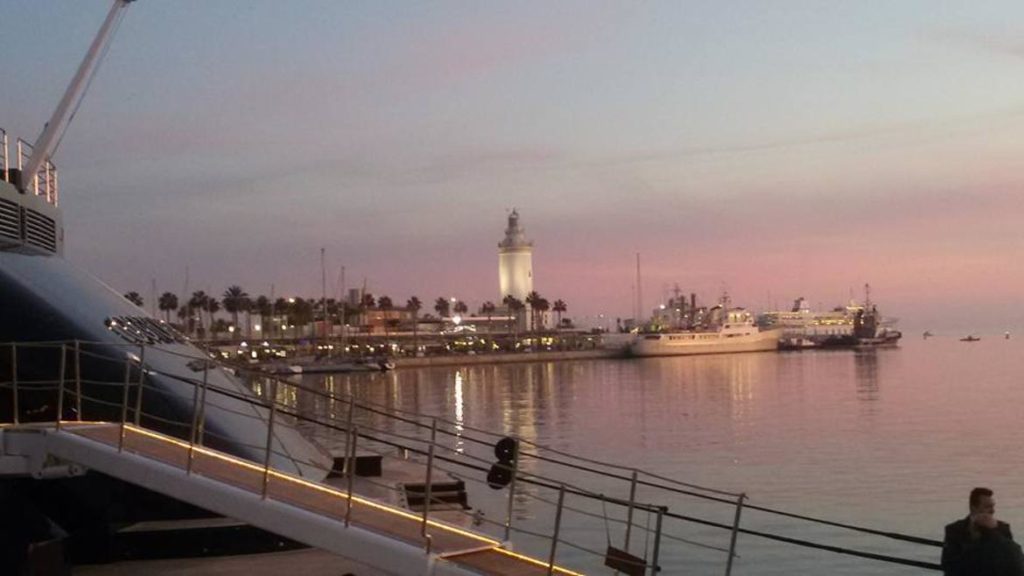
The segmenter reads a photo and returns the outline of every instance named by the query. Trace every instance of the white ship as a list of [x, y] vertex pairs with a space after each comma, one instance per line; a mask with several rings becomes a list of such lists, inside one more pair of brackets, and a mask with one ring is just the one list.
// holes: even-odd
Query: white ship
[[661, 332], [639, 333], [630, 348], [630, 354], [637, 357], [688, 355], [771, 351], [778, 349], [780, 332], [776, 330], [763, 331], [756, 326], [750, 313], [743, 309], [730, 309], [726, 315], [725, 321], [715, 328], [705, 329], [678, 330]]
[[896, 319], [882, 317], [870, 300], [870, 287], [865, 284], [866, 298], [863, 304], [851, 300], [850, 304], [822, 312], [812, 311], [806, 299], [801, 297], [796, 300], [791, 310], [767, 312], [763, 314], [759, 322], [761, 326], [780, 330], [780, 347], [786, 349], [842, 347], [893, 346], [897, 344], [902, 335], [895, 327]]

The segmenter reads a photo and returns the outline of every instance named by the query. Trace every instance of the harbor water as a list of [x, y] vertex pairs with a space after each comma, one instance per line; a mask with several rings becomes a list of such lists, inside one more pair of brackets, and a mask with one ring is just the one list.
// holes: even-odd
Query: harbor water
[[[389, 373], [305, 376], [302, 383], [395, 409], [432, 415], [457, 424], [470, 437], [474, 428], [515, 435], [544, 446], [746, 496], [750, 505], [941, 541], [943, 525], [967, 514], [967, 492], [976, 485], [996, 490], [997, 516], [1024, 530], [1024, 471], [1018, 428], [1024, 408], [1024, 342], [991, 337], [972, 344], [938, 336], [928, 340], [906, 339], [898, 348], [558, 362], [397, 370]], [[935, 572], [739, 534], [733, 574], [919, 574]], [[742, 528], [848, 549], [937, 563], [941, 549], [747, 509], [741, 516]], [[565, 504], [591, 513], [564, 515], [558, 562], [591, 573], [612, 573], [594, 552], [603, 553], [607, 544], [623, 547], [623, 510], [577, 500]], [[660, 555], [664, 574], [724, 573], [726, 553], [696, 544], [728, 548], [730, 531], [666, 517]], [[521, 485], [513, 511], [513, 526], [550, 535], [557, 492]], [[736, 508], [725, 504], [641, 489], [636, 500], [667, 506], [672, 513], [732, 524]], [[466, 480], [471, 505], [482, 510], [491, 523], [484, 528], [500, 536], [507, 491], [486, 487], [482, 473], [447, 466]], [[630, 551], [649, 558], [653, 551], [654, 514], [637, 513]], [[628, 498], [628, 482], [587, 478], [587, 488], [613, 497]], [[556, 472], [547, 462], [524, 463], [530, 473], [563, 475], [563, 481], [584, 483], [583, 473]], [[336, 418], [338, 408], [319, 399], [297, 402], [303, 411]], [[456, 436], [447, 440], [454, 451], [494, 456]], [[546, 558], [548, 545], [539, 539], [525, 549]], [[371, 415], [356, 415], [367, 428], [375, 425]], [[340, 453], [341, 438], [322, 438]], [[424, 435], [411, 427], [397, 433]]]

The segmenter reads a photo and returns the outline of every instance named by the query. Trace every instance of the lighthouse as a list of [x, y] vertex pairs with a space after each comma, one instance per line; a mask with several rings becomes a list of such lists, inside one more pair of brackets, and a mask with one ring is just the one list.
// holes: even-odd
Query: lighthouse
[[525, 301], [526, 297], [533, 291], [532, 256], [532, 242], [526, 240], [524, 229], [520, 226], [518, 213], [514, 208], [509, 216], [504, 239], [498, 244], [499, 250], [499, 285], [500, 289], [499, 302], [507, 296], [511, 295], [521, 301]]

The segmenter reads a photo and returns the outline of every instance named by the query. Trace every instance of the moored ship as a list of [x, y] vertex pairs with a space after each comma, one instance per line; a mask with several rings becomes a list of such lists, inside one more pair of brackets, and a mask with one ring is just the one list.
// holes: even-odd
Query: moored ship
[[720, 324], [701, 329], [671, 330], [662, 332], [640, 332], [630, 348], [630, 354], [637, 357], [691, 355], [770, 351], [778, 349], [780, 332], [776, 330], [762, 330], [754, 323], [752, 314], [743, 309], [731, 309], [726, 312], [724, 320]]
[[895, 346], [903, 335], [895, 327], [896, 319], [883, 317], [870, 301], [870, 287], [865, 285], [866, 297], [864, 304], [853, 301], [846, 305], [822, 312], [812, 311], [806, 298], [797, 298], [791, 310], [766, 312], [760, 317], [759, 324], [764, 328], [774, 328], [780, 330], [780, 348], [792, 350], [816, 348]]

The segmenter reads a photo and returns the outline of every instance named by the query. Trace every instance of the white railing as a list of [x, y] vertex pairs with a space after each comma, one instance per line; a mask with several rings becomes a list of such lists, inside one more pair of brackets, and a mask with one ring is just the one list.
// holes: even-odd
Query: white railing
[[8, 157], [8, 141], [6, 131], [0, 128], [0, 174], [4, 181], [9, 181], [8, 166], [9, 166]]
[[[422, 487], [408, 488], [363, 477], [359, 480], [402, 496], [419, 498], [422, 544], [428, 555], [437, 532], [434, 520], [447, 514], [463, 514], [484, 532], [546, 559], [547, 574], [565, 574], [565, 548], [576, 554], [568, 563], [581, 562], [591, 567], [612, 561], [625, 574], [654, 574], [664, 568], [658, 558], [664, 541], [693, 545], [733, 557], [742, 496], [712, 490], [718, 497], [733, 500], [737, 511], [730, 541], [711, 544], [691, 540], [678, 523], [670, 529], [667, 507], [639, 501], [637, 490], [654, 486], [644, 472], [581, 459], [520, 439], [476, 429], [435, 417], [392, 410], [357, 399], [262, 375], [254, 383], [255, 397], [213, 386], [207, 372], [220, 368], [209, 357], [192, 358], [197, 376], [186, 378], [163, 375], [193, 386], [192, 412], [175, 422], [146, 410], [165, 403], [167, 392], [147, 381], [146, 350], [159, 345], [120, 345], [70, 341], [45, 343], [7, 343], [0, 346], [0, 391], [11, 411], [0, 415], [0, 421], [25, 424], [26, 420], [52, 422], [56, 430], [77, 421], [104, 421], [120, 424], [123, 445], [126, 427], [156, 428], [179, 437], [190, 446], [188, 473], [192, 473], [192, 449], [199, 450], [209, 441], [222, 440], [204, 425], [209, 398], [218, 395], [258, 406], [268, 412], [266, 442], [241, 447], [262, 451], [263, 497], [268, 499], [268, 485], [279, 480], [271, 465], [272, 455], [286, 456], [273, 447], [275, 426], [298, 427], [320, 439], [329, 438], [336, 444], [344, 442], [344, 460], [328, 473], [341, 474], [351, 498], [357, 453], [418, 462], [424, 471]], [[468, 509], [452, 509], [451, 494], [434, 492], [442, 475], [504, 491], [503, 513], [488, 519]], [[602, 520], [609, 531], [608, 547], [574, 531], [573, 527]], [[328, 403], [336, 407], [327, 414], [300, 412], [297, 398], [301, 393], [315, 403]], [[540, 521], [524, 522], [513, 511], [527, 501], [535, 507]], [[51, 375], [27, 377], [28, 364], [50, 366]], [[97, 374], [116, 370], [119, 376], [97, 380]], [[586, 488], [587, 482], [604, 488]], [[621, 496], [606, 496], [608, 489]]]
[[[37, 173], [29, 179], [29, 175], [22, 173], [22, 180], [24, 188], [38, 196], [43, 196], [49, 204], [57, 206], [59, 201], [58, 182], [57, 170], [53, 163], [47, 159], [40, 167]], [[22, 171], [34, 152], [32, 145], [19, 138], [17, 141], [18, 169]]]

